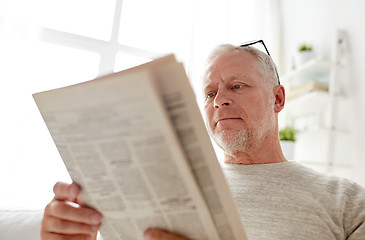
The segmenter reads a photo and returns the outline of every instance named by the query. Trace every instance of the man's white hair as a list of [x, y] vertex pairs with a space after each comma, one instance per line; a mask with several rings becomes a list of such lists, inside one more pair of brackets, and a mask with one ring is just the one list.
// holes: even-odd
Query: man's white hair
[[256, 67], [264, 79], [267, 86], [270, 89], [277, 85], [279, 81], [278, 77], [276, 74], [276, 66], [271, 57], [267, 54], [254, 47], [250, 46], [241, 47], [230, 44], [222, 44], [214, 48], [208, 58], [206, 66], [209, 66], [214, 59], [222, 54], [229, 52], [240, 51], [246, 51], [252, 54], [257, 57], [257, 65]]

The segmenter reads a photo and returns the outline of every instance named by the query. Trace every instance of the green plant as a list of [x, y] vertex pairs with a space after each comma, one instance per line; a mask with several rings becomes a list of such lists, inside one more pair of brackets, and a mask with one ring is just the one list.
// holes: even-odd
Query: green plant
[[306, 51], [311, 51], [312, 50], [312, 46], [305, 44], [301, 44], [298, 49], [299, 52]]
[[296, 140], [295, 137], [297, 131], [292, 127], [288, 126], [284, 128], [279, 131], [279, 138], [282, 142], [282, 140], [290, 141], [294, 141]]

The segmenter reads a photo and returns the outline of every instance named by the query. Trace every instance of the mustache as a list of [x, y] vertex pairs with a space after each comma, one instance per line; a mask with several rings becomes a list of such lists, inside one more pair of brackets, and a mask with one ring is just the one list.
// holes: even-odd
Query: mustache
[[238, 110], [230, 108], [229, 108], [222, 110], [218, 112], [214, 115], [213, 120], [216, 123], [219, 119], [226, 118], [238, 118], [245, 119], [246, 116], [242, 110]]

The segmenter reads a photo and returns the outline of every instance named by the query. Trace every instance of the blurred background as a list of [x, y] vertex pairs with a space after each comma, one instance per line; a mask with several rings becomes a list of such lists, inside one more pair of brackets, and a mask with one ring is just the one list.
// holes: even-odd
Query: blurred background
[[278, 67], [282, 83], [287, 90], [286, 108], [280, 116], [280, 127], [294, 129], [295, 141], [283, 142], [286, 156], [292, 161], [298, 161], [315, 169], [351, 179], [365, 186], [365, 125], [365, 72], [363, 68], [363, 58], [365, 51], [365, 30], [361, 23], [365, 22], [365, 1], [357, 0], [196, 0], [62, 0], [0, 0], [0, 201], [0, 209], [42, 209], [52, 198], [52, 187], [56, 181], [71, 181], [32, 97], [33, 93], [73, 84], [92, 79], [98, 76], [132, 67], [173, 52], [184, 65], [198, 98], [199, 83], [207, 54], [215, 45], [222, 43], [237, 44], [252, 40], [263, 39]]

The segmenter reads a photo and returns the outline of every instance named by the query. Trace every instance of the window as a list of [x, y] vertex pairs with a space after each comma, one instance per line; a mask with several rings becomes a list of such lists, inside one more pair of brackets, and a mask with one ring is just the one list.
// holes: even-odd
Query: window
[[[62, 1], [50, 0], [29, 1], [25, 0], [0, 0], [0, 81], [1, 85], [0, 96], [1, 121], [0, 128], [0, 143], [2, 147], [0, 153], [0, 188], [2, 192], [0, 208], [42, 208], [53, 198], [52, 187], [56, 181], [71, 181], [44, 123], [32, 98], [33, 93], [76, 83], [94, 78], [99, 75], [128, 68], [151, 60], [167, 53], [174, 53], [184, 64], [193, 84], [197, 83], [207, 54], [216, 44], [224, 42], [238, 43], [249, 40], [263, 38], [266, 31], [263, 24], [253, 17], [261, 9], [254, 0], [241, 1], [237, 0], [224, 1], [192, 0], [181, 1], [161, 0], [152, 1], [146, 0], [66, 0]], [[260, 16], [268, 16], [260, 11]], [[259, 3], [268, 4], [268, 0]]]

